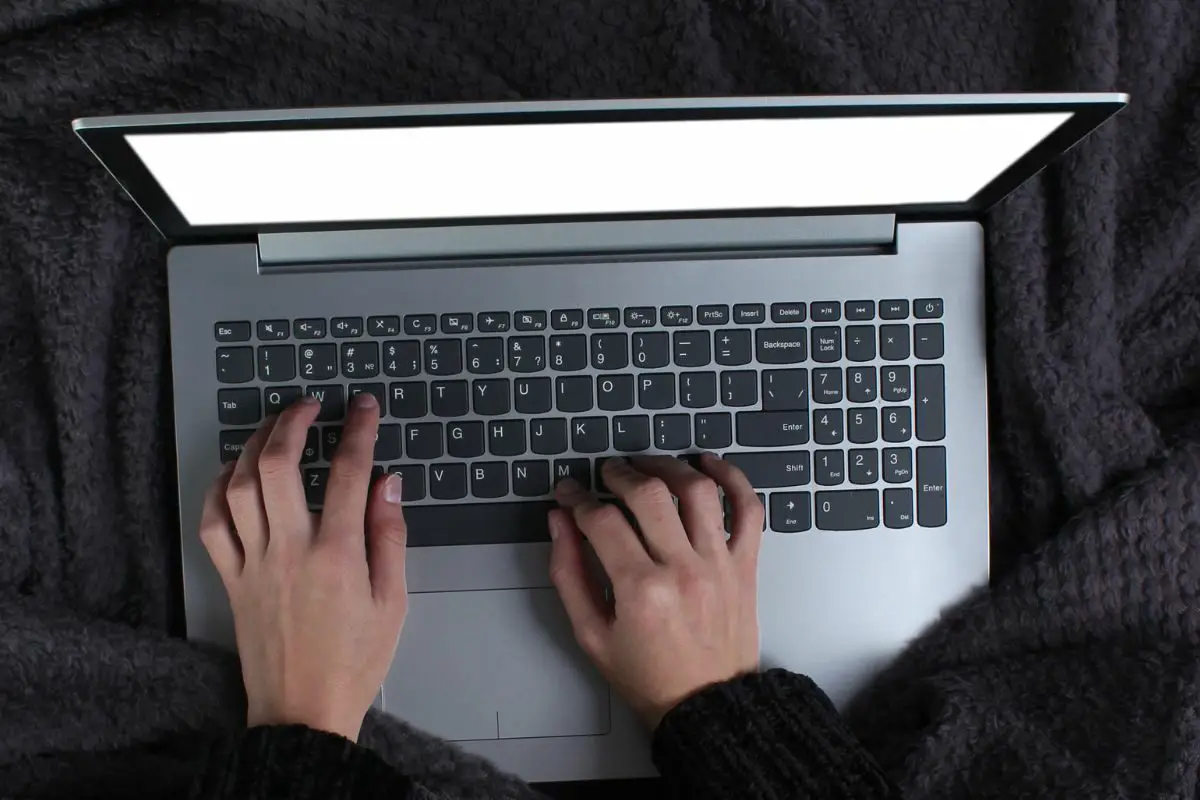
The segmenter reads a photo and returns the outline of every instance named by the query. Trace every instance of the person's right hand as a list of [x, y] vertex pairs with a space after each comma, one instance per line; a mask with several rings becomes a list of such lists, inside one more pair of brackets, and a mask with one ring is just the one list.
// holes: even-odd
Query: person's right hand
[[[561, 482], [555, 494], [562, 508], [549, 512], [552, 540], [551, 575], [573, 626], [576, 639], [604, 675], [652, 730], [676, 704], [705, 687], [758, 669], [759, 648], [757, 613], [757, 565], [765, 510], [743, 472], [710, 453], [701, 457], [702, 473], [672, 456], [638, 458], [633, 465], [623, 459], [610, 459], [604, 463], [604, 482], [635, 516], [642, 533], [641, 539], [616, 506], [603, 502], [572, 480]], [[614, 602], [610, 605], [585, 564], [584, 536], [590, 542], [613, 587]], [[718, 484], [733, 507], [732, 537], [726, 542]]]

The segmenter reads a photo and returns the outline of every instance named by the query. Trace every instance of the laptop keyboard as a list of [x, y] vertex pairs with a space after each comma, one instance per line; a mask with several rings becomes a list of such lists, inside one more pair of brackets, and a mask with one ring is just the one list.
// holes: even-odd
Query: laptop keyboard
[[383, 415], [375, 450], [376, 470], [401, 473], [406, 503], [418, 507], [519, 504], [549, 500], [554, 482], [568, 475], [604, 494], [599, 469], [605, 458], [623, 454], [719, 452], [746, 472], [766, 507], [769, 528], [779, 533], [943, 526], [946, 522], [946, 453], [940, 443], [946, 434], [943, 301], [937, 298], [906, 299], [549, 309], [223, 321], [214, 324], [221, 460], [233, 460], [264, 416], [277, 413], [305, 393], [320, 399], [321, 410], [303, 453], [303, 480], [311, 508], [322, 506], [330, 459], [337, 448], [349, 397], [364, 391], [376, 395]]

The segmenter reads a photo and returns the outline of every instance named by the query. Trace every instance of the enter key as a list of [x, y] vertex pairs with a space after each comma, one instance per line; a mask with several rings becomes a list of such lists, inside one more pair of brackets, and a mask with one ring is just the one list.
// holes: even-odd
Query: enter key
[[918, 447], [916, 477], [917, 491], [917, 523], [923, 527], [941, 527], [947, 524], [947, 476], [946, 449], [942, 447]]

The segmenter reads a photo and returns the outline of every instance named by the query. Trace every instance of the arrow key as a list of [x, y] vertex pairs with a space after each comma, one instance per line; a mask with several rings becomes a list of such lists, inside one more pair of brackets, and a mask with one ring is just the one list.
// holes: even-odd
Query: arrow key
[[777, 533], [784, 533], [803, 532], [811, 529], [811, 501], [809, 492], [790, 492], [788, 493], [775, 493], [770, 496], [770, 528]]

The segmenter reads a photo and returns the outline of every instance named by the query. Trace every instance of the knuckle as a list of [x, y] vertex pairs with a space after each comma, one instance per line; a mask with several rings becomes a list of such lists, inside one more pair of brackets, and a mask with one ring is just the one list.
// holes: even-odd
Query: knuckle
[[604, 637], [602, 632], [598, 627], [588, 624], [575, 627], [574, 634], [577, 644], [589, 655], [595, 657], [604, 650]]
[[258, 467], [260, 478], [271, 479], [285, 476], [290, 472], [297, 469], [297, 463], [287, 457], [280, 446], [273, 444], [265, 448], [258, 461]]
[[707, 497], [715, 496], [717, 492], [717, 483], [710, 478], [701, 474], [689, 475], [685, 480], [681, 492], [687, 500], [698, 500]]
[[638, 606], [645, 612], [656, 616], [663, 613], [668, 613], [678, 606], [679, 593], [673, 581], [664, 574], [653, 572], [649, 572], [637, 581], [636, 591]]
[[665, 482], [658, 477], [649, 477], [640, 481], [632, 488], [629, 499], [630, 503], [658, 504], [670, 501], [670, 492]]
[[247, 475], [239, 475], [235, 473], [226, 489], [226, 500], [231, 507], [244, 507], [250, 504], [257, 502], [258, 488], [255, 481]]

